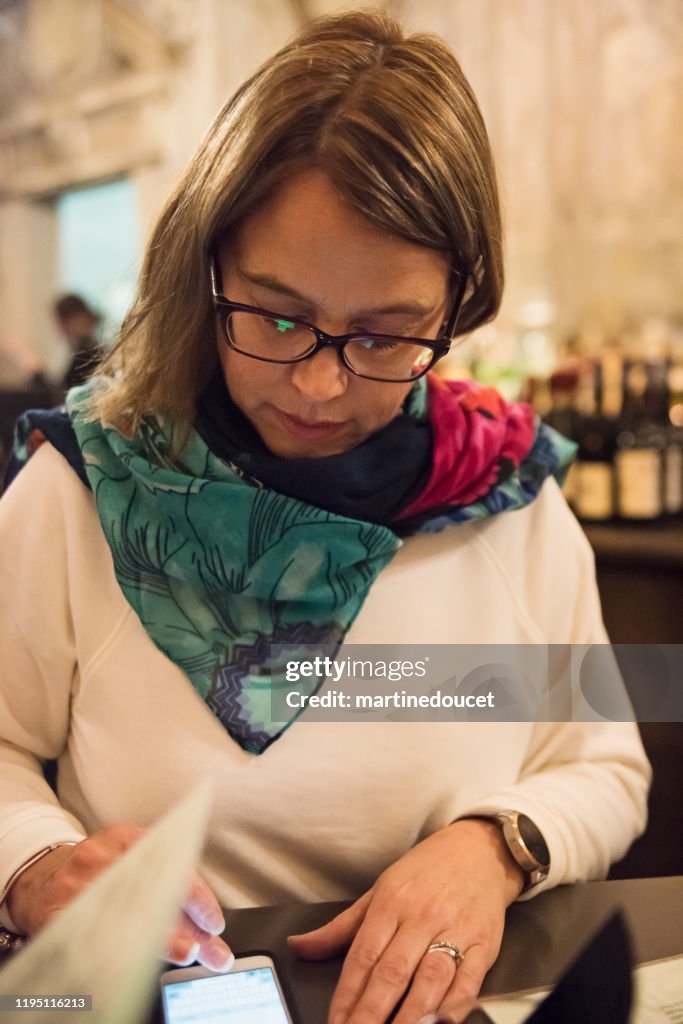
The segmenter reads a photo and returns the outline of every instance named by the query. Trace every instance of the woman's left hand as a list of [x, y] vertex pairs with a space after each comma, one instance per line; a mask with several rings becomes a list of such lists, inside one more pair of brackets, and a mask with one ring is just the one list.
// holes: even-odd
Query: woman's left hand
[[[496, 959], [502, 937], [506, 907], [517, 897], [523, 886], [523, 874], [511, 856], [496, 825], [483, 819], [461, 819], [424, 840], [382, 873], [371, 889], [345, 911], [317, 930], [290, 938], [291, 949], [303, 959], [324, 959], [348, 949], [341, 976], [330, 1007], [328, 1024], [383, 1024], [402, 997], [406, 996], [393, 1024], [415, 1024], [428, 1014], [445, 1013], [448, 1020], [462, 1021], [474, 1005], [485, 974]], [[457, 945], [465, 957], [458, 967], [452, 955], [439, 951], [426, 955], [429, 945], [443, 939]]]

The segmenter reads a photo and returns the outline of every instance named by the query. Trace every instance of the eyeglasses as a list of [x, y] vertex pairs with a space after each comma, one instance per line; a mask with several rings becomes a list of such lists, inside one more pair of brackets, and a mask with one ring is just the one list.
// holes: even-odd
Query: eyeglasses
[[336, 350], [344, 366], [354, 375], [371, 380], [398, 383], [416, 381], [449, 351], [467, 283], [467, 275], [462, 275], [453, 309], [440, 337], [435, 340], [393, 335], [357, 333], [334, 336], [305, 321], [282, 316], [275, 312], [230, 300], [220, 293], [220, 271], [214, 258], [210, 267], [213, 304], [222, 326], [223, 340], [234, 350], [246, 356], [271, 363], [288, 364], [308, 359], [324, 347], [331, 347]]

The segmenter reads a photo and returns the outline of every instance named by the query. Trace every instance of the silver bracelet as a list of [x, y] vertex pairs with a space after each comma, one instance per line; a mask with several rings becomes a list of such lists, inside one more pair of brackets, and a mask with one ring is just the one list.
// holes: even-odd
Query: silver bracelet
[[17, 868], [10, 877], [0, 894], [0, 905], [4, 902], [11, 887], [24, 872], [49, 853], [62, 846], [73, 846], [77, 845], [76, 841], [64, 841], [52, 844], [42, 849], [31, 857]]
[[27, 936], [16, 935], [0, 925], [0, 954], [7, 954], [19, 952], [29, 941]]

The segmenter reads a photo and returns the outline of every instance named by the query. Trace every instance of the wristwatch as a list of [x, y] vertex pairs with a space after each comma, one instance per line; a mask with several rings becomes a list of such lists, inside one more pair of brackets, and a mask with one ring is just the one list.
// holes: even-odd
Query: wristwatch
[[525, 873], [526, 880], [523, 892], [541, 883], [548, 875], [550, 867], [550, 853], [546, 842], [539, 828], [526, 814], [511, 810], [502, 810], [488, 818], [500, 827], [505, 842], [512, 857]]

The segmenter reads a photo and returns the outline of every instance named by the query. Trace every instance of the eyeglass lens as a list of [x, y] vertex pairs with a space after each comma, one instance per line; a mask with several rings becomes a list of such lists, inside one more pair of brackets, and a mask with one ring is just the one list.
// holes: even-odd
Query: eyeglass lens
[[[304, 325], [281, 318], [273, 319], [252, 312], [232, 311], [227, 318], [226, 329], [230, 343], [238, 350], [256, 358], [285, 362], [296, 361], [315, 349], [317, 338], [314, 331]], [[384, 338], [362, 337], [347, 342], [344, 347], [344, 359], [349, 368], [359, 375], [382, 380], [407, 381], [419, 376], [433, 362], [434, 354], [431, 348], [397, 338]]]

